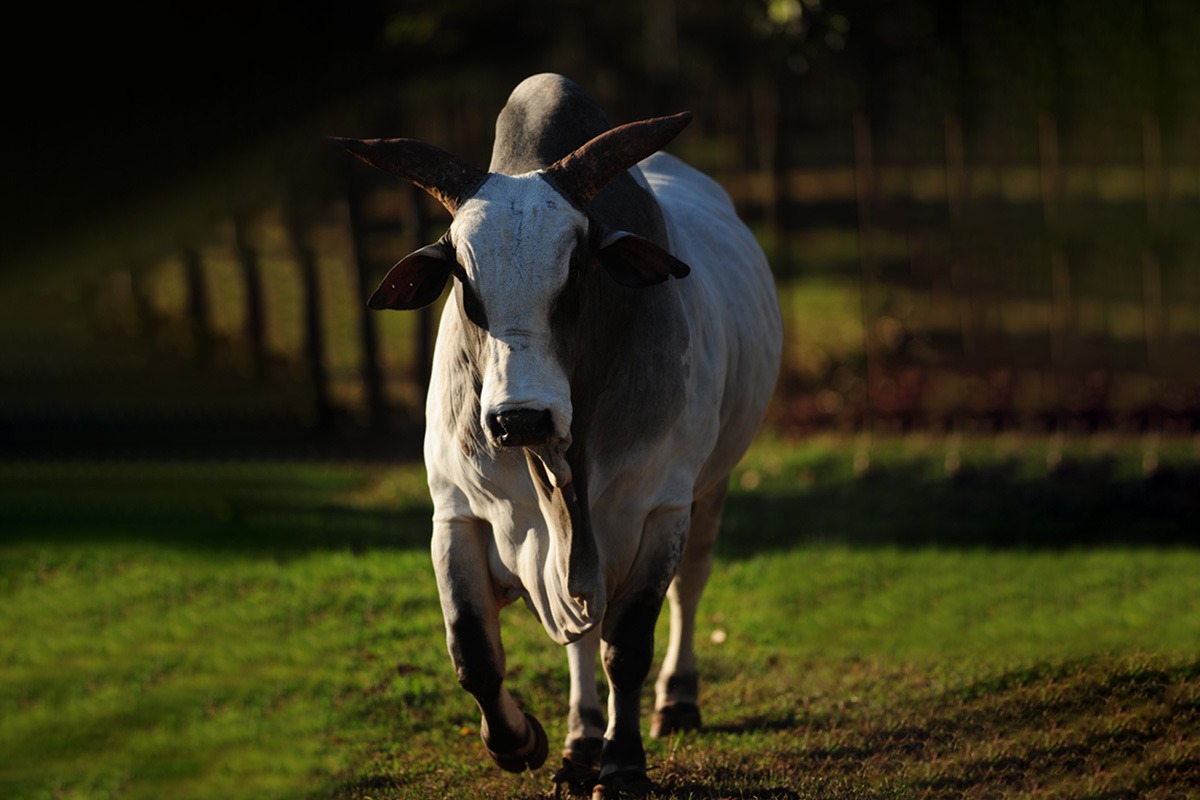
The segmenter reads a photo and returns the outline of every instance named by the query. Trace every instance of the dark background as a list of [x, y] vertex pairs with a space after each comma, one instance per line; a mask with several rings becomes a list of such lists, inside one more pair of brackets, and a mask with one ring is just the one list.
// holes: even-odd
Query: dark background
[[[671, 148], [723, 182], [763, 243], [781, 285], [789, 338], [778, 416], [800, 431], [822, 426], [859, 430], [881, 421], [904, 428], [1200, 430], [1200, 394], [1194, 360], [1200, 329], [1200, 7], [1191, 1], [973, 0], [542, 0], [374, 2], [218, 2], [180, 6], [28, 5], [9, 10], [0, 45], [4, 103], [0, 264], [0, 436], [33, 453], [49, 432], [68, 443], [102, 430], [105, 447], [151, 410], [163, 419], [144, 440], [205, 414], [213, 417], [195, 440], [226, 426], [230, 397], [292, 419], [295, 405], [329, 407], [316, 417], [332, 421], [366, 395], [415, 414], [427, 361], [427, 329], [362, 316], [362, 299], [387, 267], [445, 220], [419, 214], [421, 198], [333, 152], [324, 136], [417, 136], [485, 166], [496, 112], [513, 86], [532, 72], [561, 71], [592, 91], [615, 123], [692, 108], [697, 118]], [[852, 351], [810, 321], [830, 284], [843, 300], [842, 323], [863, 328]], [[257, 281], [263, 285], [265, 318], [245, 298]], [[372, 217], [353, 225], [347, 207]]]
[[[1035, 146], [1032, 134], [994, 132], [1003, 115], [1051, 110], [1080, 153], [1113, 160], [1149, 108], [1183, 144], [1195, 138], [1200, 61], [1194, 50], [1200, 12], [1186, 0], [1140, 3], [1018, 0], [995, 4], [930, 0], [719, 1], [713, 0], [618, 0], [600, 5], [573, 0], [422, 3], [397, 0], [341, 3], [255, 0], [174, 5], [22, 4], [4, 27], [4, 256], [43, 236], [60, 236], [74, 221], [245, 147], [350, 95], [422, 81], [447, 88], [442, 99], [454, 104], [457, 87], [474, 84], [510, 87], [531, 71], [564, 70], [602, 95], [615, 95], [640, 112], [663, 103], [685, 104], [722, 86], [775, 87], [789, 110], [794, 133], [845, 126], [854, 111], [869, 112], [874, 126], [893, 129], [883, 144], [914, 155], [929, 148], [920, 117], [950, 109], [961, 115], [968, 130], [988, 128], [1009, 146], [1007, 155], [980, 139], [980, 155], [1009, 158]], [[1182, 158], [1198, 159], [1194, 142]], [[807, 158], [830, 156], [816, 148]]]
[[44, 237], [60, 235], [88, 215], [170, 183], [252, 143], [296, 117], [308, 114], [374, 77], [381, 59], [380, 32], [389, 14], [383, 3], [250, 2], [241, 3], [122, 4], [28, 4], [6, 24], [3, 71], [8, 119], [3, 153], [5, 238], [4, 255]]
[[626, 98], [630, 110], [710, 90], [713, 75], [724, 81], [760, 80], [807, 40], [810, 26], [819, 30], [842, 5], [835, 1], [803, 11], [803, 29], [765, 33], [770, 4], [618, 0], [600, 5], [574, 0], [421, 3], [396, 0], [339, 3], [251, 0], [245, 3], [24, 5], [6, 27], [3, 72], [7, 110], [3, 154], [5, 235], [2, 255], [10, 255], [42, 238], [60, 236], [80, 219], [167, 184], [313, 116], [334, 102], [375, 91], [426, 82], [441, 89], [440, 101], [451, 105], [470, 86], [510, 87], [530, 73], [551, 69], [565, 72], [600, 93]]

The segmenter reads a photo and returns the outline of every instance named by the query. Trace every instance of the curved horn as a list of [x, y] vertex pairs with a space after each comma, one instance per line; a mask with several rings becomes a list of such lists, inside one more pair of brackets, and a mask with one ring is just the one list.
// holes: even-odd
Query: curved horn
[[485, 172], [469, 165], [444, 150], [419, 140], [396, 138], [362, 140], [349, 138], [328, 137], [365, 163], [410, 181], [438, 200], [453, 215], [462, 202], [469, 198], [489, 175]]
[[563, 192], [583, 208], [616, 176], [663, 147], [675, 137], [693, 119], [690, 111], [669, 116], [654, 118], [626, 124], [602, 133], [543, 171]]

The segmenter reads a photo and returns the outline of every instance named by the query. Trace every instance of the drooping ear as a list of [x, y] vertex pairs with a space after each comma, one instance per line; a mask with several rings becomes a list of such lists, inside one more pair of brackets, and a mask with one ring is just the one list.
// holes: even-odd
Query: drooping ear
[[690, 268], [668, 252], [649, 240], [625, 231], [611, 231], [605, 233], [596, 252], [596, 257], [612, 278], [622, 285], [633, 288], [642, 288], [663, 282], [669, 277], [684, 278], [690, 273]]
[[369, 309], [378, 310], [390, 309], [403, 310], [414, 310], [435, 302], [442, 293], [451, 273], [454, 257], [451, 245], [442, 240], [411, 253], [391, 268], [368, 302]]

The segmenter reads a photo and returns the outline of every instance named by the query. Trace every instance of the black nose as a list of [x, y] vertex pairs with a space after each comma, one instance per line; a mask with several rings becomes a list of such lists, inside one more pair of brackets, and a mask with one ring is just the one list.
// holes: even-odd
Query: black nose
[[500, 445], [508, 447], [537, 445], [546, 443], [555, 434], [550, 412], [545, 410], [516, 409], [489, 415], [487, 421], [490, 434]]

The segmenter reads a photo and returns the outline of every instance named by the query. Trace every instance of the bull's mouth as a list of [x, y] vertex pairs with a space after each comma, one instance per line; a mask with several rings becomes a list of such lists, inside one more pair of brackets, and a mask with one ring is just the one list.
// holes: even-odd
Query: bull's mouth
[[569, 442], [565, 439], [560, 439], [542, 444], [525, 446], [525, 450], [536, 458], [536, 463], [540, 464], [545, 481], [554, 487], [562, 489], [572, 481], [572, 471], [566, 457], [566, 453], [569, 447]]

